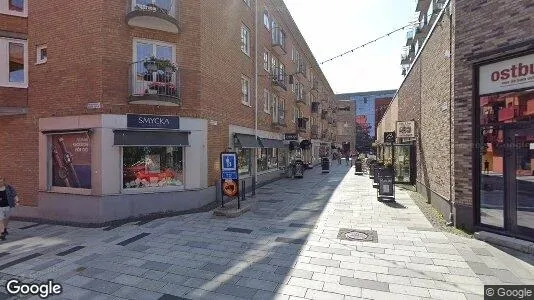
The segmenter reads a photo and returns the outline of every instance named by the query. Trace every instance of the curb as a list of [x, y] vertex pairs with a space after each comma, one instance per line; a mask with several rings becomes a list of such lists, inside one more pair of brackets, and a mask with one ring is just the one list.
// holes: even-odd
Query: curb
[[492, 233], [483, 231], [475, 232], [474, 235], [475, 239], [483, 241], [488, 243], [497, 245], [512, 249], [518, 251], [529, 254], [534, 254], [534, 243], [532, 242], [510, 237]]

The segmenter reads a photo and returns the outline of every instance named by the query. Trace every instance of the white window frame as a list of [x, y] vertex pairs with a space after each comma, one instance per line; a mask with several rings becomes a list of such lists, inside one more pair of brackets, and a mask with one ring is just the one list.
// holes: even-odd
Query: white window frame
[[[242, 104], [249, 106], [251, 106], [250, 101], [250, 79], [243, 75], [241, 77], [241, 91], [242, 95], [241, 100]], [[247, 99], [245, 101], [245, 95]], [[245, 82], [246, 84], [246, 90], [245, 87]]]
[[275, 93], [274, 95], [273, 93], [271, 102], [272, 112], [272, 117], [274, 121], [277, 121], [278, 119], [278, 97]]
[[241, 26], [241, 51], [248, 56], [250, 56], [250, 30], [246, 25], [242, 23]]
[[[47, 50], [47, 46], [48, 45], [45, 44], [37, 46], [36, 51], [36, 65], [43, 64], [47, 62], [47, 58], [46, 56], [43, 60], [41, 57], [41, 51], [43, 50]], [[48, 53], [47, 54], [48, 56]]]
[[263, 16], [263, 23], [265, 28], [269, 31], [271, 30], [271, 19], [268, 11], [265, 8]]
[[268, 90], [266, 89], [264, 89], [264, 112], [268, 114], [270, 114], [270, 109], [269, 111], [270, 105], [270, 100], [271, 96]]
[[265, 71], [270, 72], [271, 68], [271, 62], [270, 60], [272, 55], [270, 53], [267, 49], [264, 49], [263, 59], [264, 69]]
[[[28, 44], [27, 40], [24, 40], [0, 37], [0, 53], [3, 53], [0, 56], [0, 86], [4, 87], [21, 88], [28, 88], [28, 71], [29, 67], [28, 48]], [[24, 82], [9, 82], [9, 44], [11, 43], [23, 44], [24, 50]]]
[[10, 10], [9, 9], [9, 0], [2, 0], [4, 1], [0, 1], [0, 14], [16, 16], [23, 17], [27, 17], [28, 15], [28, 1], [30, 0], [24, 0], [23, 9], [23, 11], [21, 12]]
[[[135, 38], [133, 41], [132, 45], [133, 51], [133, 61], [134, 63], [140, 61], [140, 58], [138, 58], [137, 47], [136, 47], [138, 42], [139, 43], [152, 44], [153, 48], [153, 54], [156, 52], [154, 47], [158, 46], [171, 47], [172, 54], [172, 58], [171, 62], [175, 65], [177, 65], [176, 60], [176, 46], [173, 44], [160, 41], [147, 39]], [[130, 76], [132, 76], [131, 81], [134, 86], [135, 86], [137, 78], [134, 73]]]
[[298, 111], [296, 106], [293, 106], [293, 123], [297, 124], [296, 123], [296, 121], [298, 117]]

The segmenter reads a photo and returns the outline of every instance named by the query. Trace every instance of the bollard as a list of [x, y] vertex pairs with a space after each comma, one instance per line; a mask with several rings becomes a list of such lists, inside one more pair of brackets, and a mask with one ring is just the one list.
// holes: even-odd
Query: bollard
[[242, 180], [242, 187], [241, 194], [242, 200], [246, 200], [246, 181], [244, 180]]
[[255, 196], [256, 182], [256, 178], [254, 177], [252, 177], [252, 196]]

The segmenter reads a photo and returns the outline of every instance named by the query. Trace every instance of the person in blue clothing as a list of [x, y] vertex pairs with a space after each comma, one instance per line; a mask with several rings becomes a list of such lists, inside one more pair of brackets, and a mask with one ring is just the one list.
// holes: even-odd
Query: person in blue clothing
[[9, 218], [12, 208], [18, 205], [19, 200], [16, 191], [12, 186], [7, 184], [5, 178], [0, 177], [0, 220], [1, 220], [0, 224], [2, 225], [0, 228], [0, 239], [5, 240], [8, 233], [7, 229]]

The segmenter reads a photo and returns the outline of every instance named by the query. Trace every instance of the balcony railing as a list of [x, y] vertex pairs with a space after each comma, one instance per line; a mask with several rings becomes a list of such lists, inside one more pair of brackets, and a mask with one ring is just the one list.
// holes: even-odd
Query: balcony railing
[[288, 79], [288, 78], [287, 74], [277, 67], [276, 69], [273, 69], [271, 77], [272, 79], [272, 83], [275, 89], [279, 91], [287, 91]]
[[179, 33], [179, 25], [176, 13], [176, 5], [175, 0], [160, 0], [156, 1], [152, 0], [147, 1], [135, 0], [129, 0], [131, 3], [131, 8], [126, 17], [127, 24], [131, 26], [147, 28], [173, 33]]
[[179, 80], [179, 74], [177, 68], [171, 64], [159, 64], [149, 59], [132, 63], [130, 69], [130, 77], [129, 102], [136, 104], [163, 105], [180, 105]]
[[286, 35], [282, 28], [278, 27], [274, 27], [276, 28], [272, 28], [272, 45], [275, 50], [280, 54], [282, 54], [282, 55], [286, 53]]

